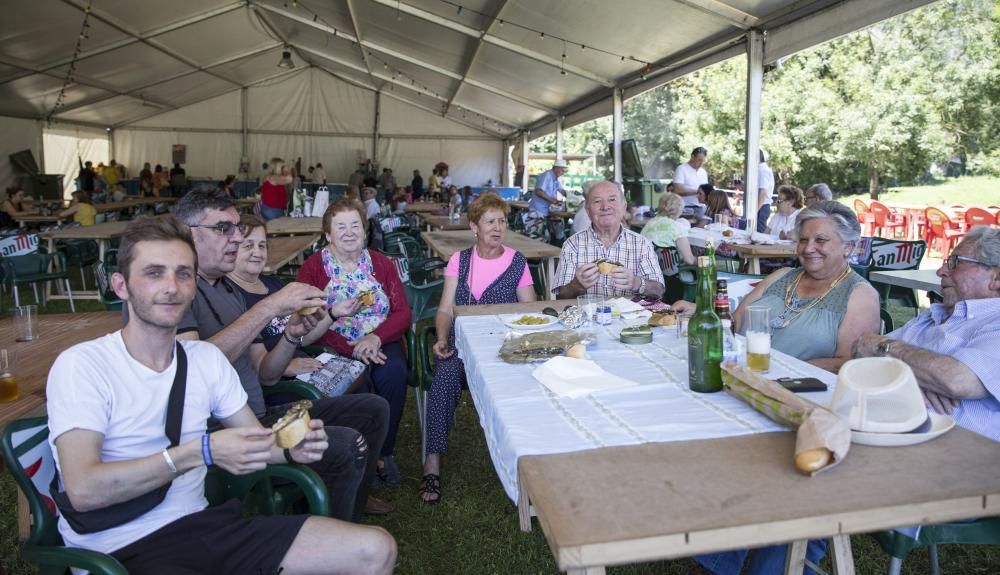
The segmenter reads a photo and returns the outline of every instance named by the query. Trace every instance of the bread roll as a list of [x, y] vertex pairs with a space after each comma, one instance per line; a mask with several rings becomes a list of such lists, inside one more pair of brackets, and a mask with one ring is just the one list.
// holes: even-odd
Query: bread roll
[[320, 310], [320, 306], [313, 306], [311, 307], [304, 308], [297, 311], [298, 315], [303, 316], [308, 316], [313, 314]]
[[795, 465], [798, 470], [804, 473], [811, 474], [823, 468], [829, 464], [832, 458], [832, 453], [827, 448], [816, 448], [799, 453], [795, 457]]
[[359, 293], [357, 297], [363, 306], [372, 306], [375, 302], [375, 292], [370, 290]]
[[577, 343], [570, 347], [566, 352], [566, 356], [569, 357], [579, 359], [587, 359], [586, 349], [585, 345]]
[[606, 275], [610, 275], [614, 270], [616, 268], [622, 265], [618, 262], [612, 261], [610, 260], [602, 259], [595, 262], [593, 262], [597, 265], [599, 273]]
[[672, 311], [666, 311], [662, 312], [654, 312], [648, 320], [648, 326], [656, 326], [667, 327], [676, 325], [677, 321], [677, 314]]
[[283, 417], [271, 426], [275, 432], [277, 445], [282, 448], [289, 449], [294, 447], [304, 440], [305, 436], [310, 430], [310, 423], [311, 419], [308, 411], [312, 406], [312, 401], [304, 400], [292, 405]]

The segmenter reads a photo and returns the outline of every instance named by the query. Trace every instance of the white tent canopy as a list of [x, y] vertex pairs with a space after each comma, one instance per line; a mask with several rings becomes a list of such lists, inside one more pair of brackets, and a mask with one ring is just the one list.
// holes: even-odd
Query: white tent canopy
[[[633, 0], [623, 2], [544, 0], [173, 0], [91, 0], [87, 28], [82, 28], [87, 0], [8, 0], [0, 38], [0, 115], [112, 128], [113, 156], [133, 167], [140, 161], [167, 161], [170, 143], [188, 144], [190, 172], [208, 176], [233, 172], [241, 155], [255, 165], [275, 154], [332, 164], [338, 172], [353, 166], [359, 150], [402, 173], [443, 159], [460, 170], [474, 153], [478, 160], [461, 179], [477, 183], [500, 175], [504, 141], [529, 131], [532, 138], [610, 113], [616, 91], [624, 100], [719, 60], [746, 52], [751, 30], [764, 40], [761, 58], [764, 63], [925, 4], [932, 0]], [[295, 69], [276, 67], [284, 50], [290, 50]]]

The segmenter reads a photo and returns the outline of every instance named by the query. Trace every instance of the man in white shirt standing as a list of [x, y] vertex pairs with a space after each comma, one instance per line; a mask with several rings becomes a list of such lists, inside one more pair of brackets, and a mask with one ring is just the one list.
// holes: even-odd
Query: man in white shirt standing
[[[386, 531], [323, 517], [295, 516], [244, 517], [238, 500], [208, 509], [204, 493], [205, 470], [211, 463], [233, 474], [247, 474], [281, 462], [311, 463], [320, 460], [329, 445], [322, 421], [313, 420], [303, 442], [283, 451], [275, 445], [274, 431], [261, 425], [247, 404], [247, 396], [225, 354], [208, 342], [176, 340], [177, 327], [196, 294], [196, 252], [190, 229], [172, 217], [139, 219], [129, 224], [122, 237], [118, 257], [119, 271], [112, 275], [112, 289], [128, 305], [130, 320], [121, 331], [74, 346], [61, 354], [52, 367], [47, 388], [50, 442], [64, 491], [76, 515], [136, 499], [169, 484], [164, 499], [143, 514], [107, 528], [78, 533], [62, 514], [58, 528], [67, 545], [112, 554], [131, 573], [308, 573], [361, 570], [390, 574], [396, 558], [395, 542]], [[168, 398], [184, 357], [187, 365], [178, 445], [171, 445], [164, 433]], [[226, 428], [207, 434], [208, 418], [216, 418]]]
[[377, 190], [369, 187], [362, 190], [362, 195], [366, 209], [366, 214], [368, 219], [376, 218], [381, 214], [381, 207], [376, 199]]
[[323, 167], [322, 163], [317, 163], [311, 175], [311, 183], [319, 185], [325, 185], [327, 182], [327, 176]]
[[759, 150], [758, 183], [758, 209], [757, 216], [756, 231], [762, 233], [766, 231], [771, 213], [771, 200], [775, 185], [774, 175], [772, 169], [767, 165], [765, 155], [763, 150]]
[[678, 166], [675, 171], [673, 182], [673, 192], [681, 196], [686, 206], [698, 204], [698, 186], [708, 183], [708, 176], [706, 171], [703, 167], [707, 157], [707, 149], [699, 146], [693, 150], [688, 161]]

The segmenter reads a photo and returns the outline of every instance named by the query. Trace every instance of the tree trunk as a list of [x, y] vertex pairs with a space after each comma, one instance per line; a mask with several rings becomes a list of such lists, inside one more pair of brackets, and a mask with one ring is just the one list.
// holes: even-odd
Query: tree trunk
[[878, 200], [879, 189], [878, 164], [872, 161], [869, 165], [869, 194], [871, 200]]

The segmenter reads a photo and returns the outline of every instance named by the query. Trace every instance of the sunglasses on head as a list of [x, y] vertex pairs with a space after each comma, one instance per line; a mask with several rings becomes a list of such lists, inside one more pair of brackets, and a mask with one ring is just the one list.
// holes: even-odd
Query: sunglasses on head
[[221, 221], [211, 225], [191, 225], [190, 228], [202, 228], [209, 229], [220, 235], [228, 237], [233, 235], [234, 231], [239, 230], [241, 235], [245, 235], [248, 225], [241, 223], [236, 223], [225, 221]]

